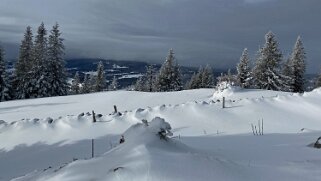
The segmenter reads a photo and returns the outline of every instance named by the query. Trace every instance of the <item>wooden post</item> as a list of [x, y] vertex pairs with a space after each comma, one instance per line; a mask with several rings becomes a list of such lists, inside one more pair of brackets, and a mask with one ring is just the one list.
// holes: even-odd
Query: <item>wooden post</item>
[[263, 117], [262, 119], [262, 136], [263, 134]]
[[115, 114], [118, 113], [117, 108], [116, 104], [115, 106], [114, 104], [114, 112]]
[[91, 140], [91, 144], [92, 150], [91, 148], [92, 154], [92, 158], [94, 158], [94, 139]]
[[222, 106], [222, 108], [225, 108], [225, 97], [223, 97]]
[[92, 111], [93, 121], [95, 124], [96, 120], [95, 113], [96, 112]]

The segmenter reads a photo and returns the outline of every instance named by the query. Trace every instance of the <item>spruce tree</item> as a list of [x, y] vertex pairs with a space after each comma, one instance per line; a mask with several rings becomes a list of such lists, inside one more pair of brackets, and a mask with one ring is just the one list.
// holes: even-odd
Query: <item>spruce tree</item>
[[80, 80], [78, 70], [75, 74], [74, 78], [71, 85], [71, 94], [79, 94], [80, 92], [80, 86], [79, 88]]
[[96, 86], [97, 76], [93, 75], [95, 74], [90, 74], [89, 78], [90, 92], [95, 92], [96, 90]]
[[175, 60], [174, 53], [173, 49], [170, 49], [169, 53], [166, 59], [166, 60], [161, 67], [158, 75], [156, 79], [155, 88], [155, 90], [163, 92], [166, 91], [172, 91], [181, 90], [182, 88], [181, 80], [181, 76], [179, 67], [177, 63], [175, 65]]
[[238, 65], [237, 66], [237, 83], [243, 88], [249, 88], [251, 79], [251, 70], [249, 64], [249, 62], [248, 51], [246, 47], [243, 52], [241, 58], [240, 56], [240, 61]]
[[30, 97], [35, 97], [33, 98], [42, 97], [46, 97], [51, 96], [51, 88], [50, 71], [48, 65], [49, 65], [48, 61], [47, 40], [46, 34], [47, 36], [47, 31], [44, 26], [43, 22], [38, 28], [37, 34], [35, 38], [35, 41], [33, 51], [33, 65], [31, 71], [31, 80], [30, 84], [33, 85]]
[[97, 76], [96, 80], [95, 91], [98, 92], [103, 91], [106, 87], [106, 82], [105, 73], [104, 66], [102, 61], [101, 60], [98, 64], [97, 69]]
[[188, 84], [188, 89], [197, 89], [202, 87], [202, 82], [203, 78], [202, 78], [204, 70], [202, 67], [199, 67], [198, 72], [193, 74]]
[[293, 85], [292, 84], [293, 90], [293, 92], [304, 92], [304, 76], [306, 67], [305, 58], [305, 53], [302, 41], [299, 35], [295, 44], [291, 57], [291, 62]]
[[[153, 90], [153, 89], [155, 82], [156, 77], [155, 74], [155, 70], [153, 66], [154, 65], [150, 65], [146, 67], [145, 83], [145, 91], [152, 92]], [[141, 91], [143, 91], [142, 89]]]
[[112, 82], [109, 87], [109, 90], [113, 90], [114, 91], [118, 89], [118, 78], [117, 80], [116, 76], [114, 76]]
[[270, 90], [283, 90], [286, 85], [284, 81], [285, 77], [284, 76], [281, 72], [281, 68], [282, 54], [278, 47], [278, 43], [273, 33], [272, 32], [268, 32], [265, 37], [266, 42], [264, 46], [259, 50], [259, 53], [257, 61], [255, 66], [253, 70], [253, 74], [254, 82], [257, 88], [265, 89]]
[[294, 72], [292, 64], [291, 58], [288, 58], [283, 66], [284, 85], [282, 91], [293, 92], [294, 88], [294, 81], [293, 76], [294, 78]]
[[65, 67], [65, 62], [63, 57], [65, 48], [63, 43], [63, 39], [61, 37], [61, 32], [60, 32], [58, 23], [56, 23], [53, 27], [49, 36], [48, 49], [48, 71], [50, 72], [50, 76], [51, 92], [51, 96], [59, 96], [66, 95], [67, 93], [67, 83], [66, 81], [67, 79]]
[[31, 79], [30, 74], [30, 70], [32, 69], [33, 61], [32, 53], [33, 49], [33, 36], [32, 31], [30, 26], [28, 26], [24, 35], [24, 39], [21, 42], [21, 43], [19, 51], [19, 56], [17, 61], [15, 65], [15, 70], [14, 74], [15, 78], [14, 82], [15, 96], [18, 99], [30, 98], [30, 92], [27, 92], [34, 86], [30, 83]]
[[84, 80], [82, 84], [81, 93], [84, 94], [92, 92], [91, 91], [91, 87], [90, 78], [89, 80], [88, 74], [85, 74], [84, 76]]
[[10, 89], [10, 85], [8, 77], [6, 70], [6, 63], [4, 57], [4, 51], [0, 45], [0, 102], [10, 100], [11, 98]]
[[146, 77], [142, 76], [138, 78], [134, 86], [134, 90], [137, 91], [145, 91], [145, 82], [144, 78]]
[[204, 88], [212, 88], [213, 86], [214, 77], [212, 72], [212, 68], [208, 65], [206, 65], [206, 66], [203, 70], [201, 74], [201, 86], [199, 87]]

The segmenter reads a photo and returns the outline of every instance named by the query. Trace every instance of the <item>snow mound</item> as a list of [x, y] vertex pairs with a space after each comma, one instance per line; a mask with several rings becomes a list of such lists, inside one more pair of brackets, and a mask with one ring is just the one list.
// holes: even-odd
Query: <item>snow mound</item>
[[158, 117], [153, 118], [150, 123], [145, 120], [143, 123], [138, 123], [132, 126], [127, 130], [125, 132], [123, 135], [128, 143], [133, 143], [137, 144], [137, 142], [144, 143], [148, 143], [153, 142], [156, 140], [160, 140], [160, 136], [164, 135], [164, 139], [167, 139], [167, 135], [171, 136], [171, 131], [170, 133], [171, 128], [170, 124], [164, 120], [165, 119]]
[[223, 97], [227, 97], [232, 96], [235, 92], [239, 92], [241, 89], [241, 87], [237, 86], [235, 86], [232, 84], [228, 82], [224, 82], [226, 81], [220, 83], [216, 86], [215, 91], [213, 95], [213, 98], [215, 98], [219, 99]]

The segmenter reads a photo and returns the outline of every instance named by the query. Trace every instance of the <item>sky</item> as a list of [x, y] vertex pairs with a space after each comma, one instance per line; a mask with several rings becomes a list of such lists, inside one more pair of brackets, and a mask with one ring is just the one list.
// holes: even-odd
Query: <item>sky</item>
[[264, 35], [271, 30], [276, 36], [285, 59], [290, 55], [298, 35], [302, 38], [306, 50], [307, 64], [307, 72], [312, 73], [319, 73], [321, 66], [321, 0], [27, 0], [0, 0], [0, 43], [5, 49], [8, 58], [16, 58], [18, 54], [18, 48], [27, 26], [31, 26], [34, 32], [43, 21], [49, 31], [55, 22], [59, 22], [66, 47], [66, 58], [99, 58], [121, 60], [138, 60], [153, 63], [160, 63], [164, 61], [169, 49], [173, 47], [179, 64], [186, 66], [197, 66], [209, 64], [214, 68], [234, 68], [238, 61], [244, 48], [248, 48], [253, 63], [258, 50], [264, 43]]

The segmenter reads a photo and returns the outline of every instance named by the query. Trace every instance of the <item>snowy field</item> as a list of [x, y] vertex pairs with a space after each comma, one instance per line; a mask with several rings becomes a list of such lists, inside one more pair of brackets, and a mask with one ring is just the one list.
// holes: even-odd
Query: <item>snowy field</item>
[[[213, 88], [166, 93], [149, 93], [120, 91], [71, 96], [3, 102], [0, 103], [0, 126], [0, 180], [16, 180], [29, 181], [42, 180], [66, 181], [112, 180], [213, 180], [321, 180], [321, 150], [310, 147], [321, 134], [321, 89], [317, 89], [311, 92], [300, 94], [258, 90], [243, 90], [234, 87], [221, 91], [214, 92]], [[156, 132], [170, 123], [174, 136], [167, 141], [159, 139]], [[251, 124], [258, 127], [258, 120], [264, 120], [264, 135], [256, 136], [252, 134]], [[95, 139], [95, 158], [91, 160], [91, 139]], [[92, 115], [86, 113], [93, 110], [98, 114], [96, 123], [92, 123]], [[110, 114], [113, 110], [113, 105], [117, 105], [121, 115]], [[119, 145], [118, 141], [122, 133], [125, 137], [126, 143]], [[226, 108], [222, 109], [222, 97], [226, 97]], [[142, 118], [150, 121], [148, 126], [141, 124]], [[161, 119], [152, 119], [156, 117], [164, 118], [165, 122]]]

